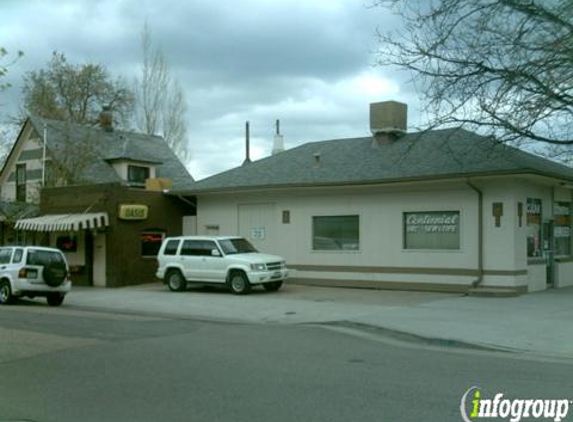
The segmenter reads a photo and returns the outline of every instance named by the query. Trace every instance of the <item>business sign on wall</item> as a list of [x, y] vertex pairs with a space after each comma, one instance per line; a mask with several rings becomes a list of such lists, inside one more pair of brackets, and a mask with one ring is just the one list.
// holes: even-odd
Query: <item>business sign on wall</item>
[[408, 212], [404, 213], [404, 249], [460, 249], [460, 211], [432, 211], [430, 212]]
[[406, 230], [407, 233], [418, 233], [422, 232], [427, 233], [454, 233], [459, 231], [459, 212], [414, 212], [405, 214]]
[[265, 227], [258, 227], [254, 228], [250, 228], [250, 238], [253, 240], [264, 240], [265, 238]]
[[128, 204], [124, 204], [119, 206], [118, 218], [124, 220], [133, 221], [142, 220], [146, 220], [148, 217], [148, 205]]

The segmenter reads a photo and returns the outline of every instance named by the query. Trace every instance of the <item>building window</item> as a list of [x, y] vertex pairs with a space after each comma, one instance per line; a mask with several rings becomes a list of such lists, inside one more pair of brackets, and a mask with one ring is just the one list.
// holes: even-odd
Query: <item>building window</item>
[[150, 168], [141, 166], [129, 165], [128, 168], [128, 182], [131, 183], [145, 185], [146, 180], [150, 178]]
[[360, 245], [359, 240], [359, 215], [348, 215], [346, 216], [321, 216], [313, 217], [313, 250], [358, 250]]
[[403, 213], [404, 238], [404, 249], [425, 249], [456, 250], [460, 249], [460, 211], [431, 211], [429, 212], [407, 212]]
[[164, 231], [146, 231], [141, 233], [140, 237], [141, 243], [141, 257], [156, 257], [158, 253], [165, 235]]
[[77, 252], [77, 239], [75, 235], [71, 235], [69, 236], [58, 236], [56, 240], [56, 247], [62, 251], [63, 252]]
[[567, 256], [571, 255], [571, 202], [556, 202], [554, 206], [554, 219], [555, 221], [554, 226], [555, 254], [558, 256]]
[[16, 201], [26, 202], [26, 164], [16, 164]]
[[541, 248], [542, 212], [542, 201], [538, 198], [527, 198], [526, 206], [527, 220], [527, 257], [540, 257], [542, 254]]

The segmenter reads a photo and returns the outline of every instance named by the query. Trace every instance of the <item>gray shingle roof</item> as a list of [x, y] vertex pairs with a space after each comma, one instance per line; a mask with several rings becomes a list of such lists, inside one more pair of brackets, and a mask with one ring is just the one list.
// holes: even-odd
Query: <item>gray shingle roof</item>
[[98, 159], [94, 160], [83, 171], [81, 176], [86, 182], [95, 183], [122, 182], [110, 163], [115, 160], [127, 160], [152, 164], [156, 165], [156, 177], [169, 178], [173, 181], [173, 189], [182, 189], [187, 187], [193, 182], [193, 178], [161, 137], [132, 132], [120, 131], [107, 132], [97, 127], [91, 127], [60, 121], [31, 116], [30, 121], [39, 135], [42, 136], [45, 122], [47, 126], [47, 148], [51, 151], [62, 151], [64, 143], [68, 142], [72, 145], [79, 145], [87, 139], [97, 146], [94, 152]]
[[[392, 143], [374, 144], [372, 137], [352, 138], [309, 143], [230, 170], [196, 182], [184, 192], [190, 194], [204, 192], [245, 188], [362, 184], [367, 183], [447, 178], [474, 175], [528, 173], [547, 175], [567, 180], [573, 180], [573, 169], [557, 163], [503, 144], [462, 129], [448, 129], [408, 134]], [[316, 164], [316, 153], [320, 156], [320, 164]]]

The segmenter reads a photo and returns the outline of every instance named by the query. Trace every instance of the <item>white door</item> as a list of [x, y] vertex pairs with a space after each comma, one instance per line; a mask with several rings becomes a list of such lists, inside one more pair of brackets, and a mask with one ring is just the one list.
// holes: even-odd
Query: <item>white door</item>
[[218, 256], [212, 256], [212, 250], [220, 250], [214, 241], [204, 240], [202, 247], [202, 257], [204, 269], [205, 280], [211, 282], [224, 283], [226, 280], [227, 259], [220, 255]]
[[106, 233], [95, 233], [93, 240], [94, 244], [93, 257], [93, 285], [95, 286], [106, 287]]
[[271, 203], [269, 204], [247, 204], [238, 206], [239, 235], [249, 240], [259, 251], [272, 254], [277, 252], [277, 241], [276, 236], [278, 220], [276, 213], [276, 205]]

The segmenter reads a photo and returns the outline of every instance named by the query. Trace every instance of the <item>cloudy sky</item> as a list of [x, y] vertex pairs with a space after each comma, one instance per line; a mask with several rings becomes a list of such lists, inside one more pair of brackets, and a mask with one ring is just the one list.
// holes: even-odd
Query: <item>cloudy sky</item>
[[19, 105], [22, 76], [25, 72], [45, 66], [54, 50], [65, 53], [71, 63], [95, 62], [105, 65], [113, 76], [121, 76], [131, 82], [138, 74], [141, 65], [140, 36], [145, 20], [151, 26], [153, 41], [162, 47], [172, 71], [183, 87], [187, 98], [189, 139], [192, 161], [187, 165], [195, 178], [200, 179], [241, 164], [244, 158], [244, 121], [250, 121], [253, 159], [270, 154], [276, 119], [280, 119], [286, 148], [291, 148], [305, 142], [368, 135], [368, 103], [392, 99], [409, 103], [409, 126], [417, 124], [418, 97], [412, 86], [406, 83], [409, 76], [394, 70], [374, 66], [377, 48], [376, 29], [383, 31], [399, 25], [399, 18], [379, 7], [372, 8], [370, 0], [45, 0], [0, 0], [0, 44], [10, 52], [22, 50], [26, 53], [10, 70], [7, 79], [14, 87], [1, 94], [0, 119], [15, 111]]

